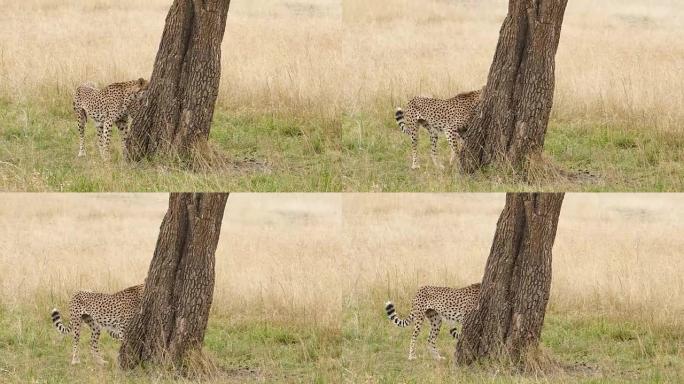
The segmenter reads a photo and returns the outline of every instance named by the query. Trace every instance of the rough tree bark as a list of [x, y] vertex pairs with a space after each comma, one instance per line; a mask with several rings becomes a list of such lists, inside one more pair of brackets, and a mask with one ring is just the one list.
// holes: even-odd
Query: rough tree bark
[[183, 359], [187, 352], [201, 349], [213, 296], [215, 255], [225, 206], [228, 194], [184, 194], [171, 194], [167, 212], [162, 222], [155, 250], [146, 279], [141, 309], [131, 321], [119, 351], [119, 365], [125, 369], [130, 369], [146, 361], [157, 363], [170, 363], [182, 367]]
[[126, 144], [126, 152], [129, 160], [136, 161], [161, 153], [173, 154], [187, 157], [197, 150], [203, 152], [206, 146], [218, 92], [221, 69], [221, 48], [230, 0], [175, 0], [170, 8], [156, 58], [148, 89], [132, 112], [132, 125]]
[[562, 23], [567, 0], [510, 0], [508, 14], [502, 25], [498, 43], [482, 101], [477, 107], [473, 118], [463, 134], [464, 144], [459, 156], [462, 171], [471, 173], [484, 166], [496, 162], [510, 163], [521, 175], [526, 175], [530, 160], [538, 159], [542, 152], [549, 116], [553, 101], [554, 87], [555, 56], [559, 41]]
[[523, 363], [528, 352], [535, 349], [538, 345], [550, 291], [552, 251], [564, 193], [543, 193], [507, 194], [505, 206], [498, 221], [496, 231], [485, 270], [478, 306], [464, 320], [462, 332], [457, 343], [455, 356], [457, 364], [468, 364], [486, 356], [508, 359], [515, 364]]

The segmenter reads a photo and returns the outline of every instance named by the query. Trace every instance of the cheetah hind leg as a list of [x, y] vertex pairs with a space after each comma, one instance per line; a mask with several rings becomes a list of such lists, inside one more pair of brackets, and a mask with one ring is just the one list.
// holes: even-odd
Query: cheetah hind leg
[[105, 121], [102, 126], [102, 134], [100, 137], [100, 150], [101, 158], [106, 161], [110, 160], [109, 151], [109, 144], [111, 135], [112, 121]]
[[81, 325], [81, 317], [75, 311], [71, 311], [71, 325], [73, 341], [72, 352], [72, 357], [71, 364], [75, 365], [80, 363], [79, 352], [79, 348]]
[[82, 318], [91, 329], [91, 352], [95, 361], [101, 365], [105, 365], [107, 362], [102, 356], [99, 350], [99, 340], [101, 333], [102, 328], [100, 326], [92, 317], [88, 315], [84, 315]]
[[412, 161], [411, 169], [415, 170], [420, 168], [420, 165], [418, 163], [417, 153], [418, 141], [417, 130], [413, 129], [411, 133], [411, 137]]
[[436, 347], [436, 341], [438, 337], [441, 326], [442, 320], [441, 316], [437, 312], [433, 310], [429, 310], [426, 314], [430, 321], [431, 327], [428, 339], [428, 349], [430, 353], [435, 360], [444, 360], [445, 358], [441, 356], [439, 352]]
[[78, 157], [82, 157], [86, 156], [85, 145], [84, 140], [85, 142], [85, 128], [87, 121], [87, 117], [86, 112], [82, 109], [76, 110], [78, 118], [79, 145]]
[[424, 317], [420, 316], [416, 316], [415, 321], [414, 330], [411, 337], [409, 351], [408, 360], [415, 360], [416, 358], [415, 350], [416, 346], [417, 338], [421, 330], [423, 321], [424, 321]]

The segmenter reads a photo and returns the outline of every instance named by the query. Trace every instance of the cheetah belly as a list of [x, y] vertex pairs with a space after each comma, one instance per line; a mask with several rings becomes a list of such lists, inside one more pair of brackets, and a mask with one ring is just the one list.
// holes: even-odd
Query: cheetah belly
[[100, 314], [95, 316], [92, 316], [94, 320], [102, 329], [107, 331], [112, 335], [120, 335], [122, 332], [119, 319], [118, 319], [113, 315], [104, 314]]
[[439, 112], [431, 111], [425, 111], [419, 114], [418, 119], [426, 122], [429, 127], [434, 129], [442, 133], [451, 126], [457, 123], [454, 118], [445, 115]]

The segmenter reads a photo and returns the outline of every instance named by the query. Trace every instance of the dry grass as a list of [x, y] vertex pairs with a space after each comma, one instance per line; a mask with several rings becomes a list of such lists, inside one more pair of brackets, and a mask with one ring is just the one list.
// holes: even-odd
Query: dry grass
[[[142, 2], [129, 0], [119, 1], [108, 0], [65, 2], [51, 0], [31, 0], [19, 2], [2, 2], [3, 12], [0, 19], [0, 95], [12, 101], [25, 103], [31, 101], [63, 107], [69, 104], [72, 90], [79, 84], [88, 81], [104, 84], [143, 76], [149, 78], [170, 1], [154, 0]], [[335, 116], [339, 91], [330, 86], [329, 79], [340, 60], [339, 3], [332, 0], [309, 0], [291, 1], [260, 0], [255, 2], [235, 2], [231, 4], [223, 46], [222, 79], [218, 102], [220, 106], [240, 110], [266, 112], [281, 110], [304, 114], [314, 112], [318, 115]]]
[[[45, 203], [37, 203], [35, 195], [8, 194], [2, 198], [0, 213], [2, 272], [16, 277], [1, 281], [3, 303], [12, 306], [23, 304], [37, 296], [64, 299], [75, 289], [86, 289], [111, 291], [135, 284], [144, 278], [155, 245], [159, 227], [167, 205], [167, 195], [155, 194], [92, 195], [78, 194], [42, 194], [40, 198]], [[261, 308], [283, 308], [286, 314], [294, 314], [301, 307], [313, 308], [322, 304], [317, 290], [324, 290], [327, 282], [317, 276], [333, 263], [339, 263], [339, 204], [334, 203], [340, 197], [279, 194], [266, 196], [233, 194], [229, 199], [220, 243], [217, 252], [215, 309], [224, 313], [254, 305]], [[329, 307], [320, 315], [332, 322], [334, 307]], [[21, 207], [17, 203], [30, 205]], [[38, 242], [29, 239], [40, 238]]]
[[[568, 194], [565, 200], [554, 249], [554, 271], [551, 306], [562, 311], [609, 314], [622, 318], [683, 326], [684, 302], [684, 262], [681, 258], [684, 241], [678, 234], [684, 229], [684, 223], [679, 219], [684, 212], [684, 195], [652, 194]], [[388, 196], [378, 195], [352, 195], [344, 198], [346, 233], [352, 238], [349, 263], [360, 295], [370, 287], [382, 288], [388, 297], [408, 298], [418, 285], [433, 284], [457, 286], [470, 284], [481, 279], [498, 217], [504, 204], [504, 196], [488, 194], [453, 195], [393, 194]]]
[[[637, 0], [609, 0], [605, 1], [575, 0], [567, 6], [557, 58], [554, 118], [564, 120], [591, 120], [619, 122], [680, 132], [684, 116], [684, 79], [681, 75], [684, 46], [682, 41], [684, 9], [678, 1], [658, 0], [646, 4]], [[367, 112], [370, 106], [386, 114], [397, 104], [417, 94], [427, 94], [444, 97], [465, 89], [475, 89], [485, 82], [496, 45], [500, 26], [507, 9], [506, 0], [462, 1], [431, 1], [388, 0], [369, 2], [361, 0], [343, 0], [345, 68], [350, 69], [344, 79], [350, 83], [345, 96], [346, 103], [352, 112]]]
[[[338, 325], [340, 308], [390, 298], [407, 300], [419, 284], [466, 285], [481, 278], [497, 219], [503, 205], [503, 195], [446, 194], [442, 195], [404, 194], [282, 195], [233, 194], [229, 199], [217, 255], [217, 272], [215, 311], [239, 317], [262, 317], [266, 320]], [[564, 312], [597, 313], [654, 324], [684, 326], [684, 262], [682, 258], [684, 223], [684, 196], [667, 194], [647, 195], [570, 194], [565, 200], [555, 247], [551, 308]], [[115, 290], [143, 280], [154, 247], [158, 228], [166, 208], [166, 195], [8, 194], [0, 201], [0, 300], [9, 307], [31, 304], [49, 309], [52, 300], [65, 300], [74, 289]]]
[[[417, 94], [450, 95], [457, 91], [478, 87], [485, 81], [507, 5], [505, 0], [462, 1], [356, 0], [263, 0], [232, 3], [224, 42], [223, 73], [218, 104], [233, 110], [286, 111], [336, 117], [345, 108], [349, 113], [391, 110], [397, 103]], [[684, 9], [676, 0], [659, 0], [645, 4], [637, 0], [609, 0], [605, 1], [577, 0], [568, 4], [557, 60], [557, 90], [554, 112], [556, 119], [625, 121], [634, 125], [681, 131], [684, 114], [682, 63], [684, 48], [682, 41]], [[53, 0], [31, 0], [18, 2], [4, 1], [0, 24], [0, 95], [16, 102], [36, 101], [66, 107], [73, 87], [85, 81], [104, 83], [150, 75], [169, 1], [108, 0], [65, 2]]]

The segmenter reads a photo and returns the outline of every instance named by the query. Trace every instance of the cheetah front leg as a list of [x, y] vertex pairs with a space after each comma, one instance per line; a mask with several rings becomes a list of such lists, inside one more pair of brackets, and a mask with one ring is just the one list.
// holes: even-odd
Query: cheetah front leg
[[428, 127], [429, 135], [430, 133], [431, 147], [431, 158], [434, 165], [439, 169], [444, 169], [444, 167], [439, 161], [437, 157], [437, 147], [438, 137], [439, 131], [436, 129], [432, 127]]
[[126, 153], [126, 141], [127, 143], [130, 127], [130, 120], [127, 118], [123, 118], [115, 123], [120, 132], [121, 136], [122, 153], [125, 155]]
[[439, 360], [445, 359], [439, 353], [436, 347], [436, 341], [438, 337], [441, 326], [442, 321], [442, 317], [435, 311], [430, 310], [427, 314], [431, 324], [431, 327], [428, 339], [428, 349], [434, 359]]
[[422, 324], [424, 320], [424, 316], [418, 316], [415, 320], [415, 324], [410, 343], [409, 351], [408, 360], [415, 360], [416, 356], [415, 351], [417, 339], [422, 327]]
[[449, 333], [453, 339], [457, 341], [458, 339], [458, 333], [459, 335], [457, 324], [456, 322], [452, 321], [451, 324], [452, 328], [450, 328]]
[[102, 140], [103, 128], [103, 124], [100, 122], [95, 122], [96, 132], [97, 138], [97, 142], [96, 142], [98, 150], [101, 155], [102, 151]]
[[109, 329], [107, 330], [111, 337], [117, 340], [122, 341], [123, 337], [122, 331]]
[[446, 131], [448, 141], [450, 146], [451, 152], [449, 163], [450, 165], [454, 164], [458, 151], [462, 143], [462, 140], [458, 134], [450, 129]]
[[105, 121], [102, 125], [102, 131], [99, 142], [100, 152], [101, 158], [104, 160], [109, 160], [109, 145], [111, 133], [112, 123], [111, 121]]

